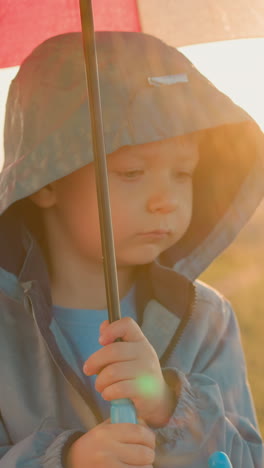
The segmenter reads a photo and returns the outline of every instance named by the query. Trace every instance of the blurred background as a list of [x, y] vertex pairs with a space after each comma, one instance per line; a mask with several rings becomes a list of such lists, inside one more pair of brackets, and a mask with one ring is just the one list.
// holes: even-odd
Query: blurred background
[[[253, 117], [264, 131], [264, 0], [188, 0], [184, 2], [177, 0], [140, 0], [138, 3], [141, 14], [143, 30], [158, 36], [170, 44], [178, 47], [210, 81], [230, 97]], [[264, 202], [262, 202], [252, 218], [234, 242], [203, 274], [200, 279], [216, 288], [230, 300], [238, 317], [247, 364], [249, 381], [251, 385], [261, 431], [264, 438], [264, 367], [262, 359], [264, 348], [264, 310], [262, 293], [264, 288]]]
[[[262, 202], [251, 219], [233, 243], [204, 273], [200, 279], [214, 287], [222, 293], [230, 300], [235, 311], [239, 322], [248, 371], [248, 376], [252, 391], [262, 435], [264, 438], [264, 367], [261, 354], [264, 350], [264, 311], [262, 294], [264, 286], [264, 202]], [[264, 68], [262, 64], [264, 57], [264, 38], [246, 38], [207, 43], [185, 47], [181, 49], [188, 57], [214, 84], [248, 112], [258, 123], [264, 131]]]
[[[141, 31], [152, 34], [179, 48], [203, 74], [251, 115], [264, 131], [264, 69], [263, 65], [264, 53], [264, 0], [184, 0], [110, 0], [93, 0], [96, 30], [122, 30]], [[262, 242], [264, 231], [264, 201], [259, 207], [251, 220], [230, 248], [225, 251], [200, 278], [222, 292], [232, 303], [239, 321], [248, 368], [248, 374], [257, 410], [258, 419], [264, 437], [264, 385], [262, 357], [264, 332], [264, 317], [262, 291], [264, 287], [264, 247]], [[16, 5], [12, 1], [0, 0], [0, 30], [1, 40], [0, 63], [0, 168], [3, 161], [2, 134], [6, 96], [10, 81], [14, 76], [21, 61], [37, 44], [52, 35], [64, 32], [80, 30], [78, 0], [43, 0], [39, 2], [32, 0], [22, 0]]]

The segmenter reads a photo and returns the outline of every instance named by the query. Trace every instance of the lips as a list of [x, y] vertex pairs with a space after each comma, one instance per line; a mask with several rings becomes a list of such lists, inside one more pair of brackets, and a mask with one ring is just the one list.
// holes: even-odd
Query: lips
[[162, 239], [169, 236], [170, 235], [172, 231], [165, 229], [159, 229], [157, 230], [140, 233], [139, 236], [145, 238]]
[[171, 230], [167, 229], [155, 229], [157, 230], [149, 231], [141, 233], [142, 235], [155, 234], [160, 235], [158, 234], [163, 235], [163, 234], [167, 235], [171, 234]]

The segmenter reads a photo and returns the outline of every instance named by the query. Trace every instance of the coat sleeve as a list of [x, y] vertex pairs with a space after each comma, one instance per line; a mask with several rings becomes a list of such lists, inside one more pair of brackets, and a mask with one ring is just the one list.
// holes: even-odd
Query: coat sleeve
[[44, 427], [40, 427], [33, 433], [16, 444], [12, 444], [9, 438], [3, 422], [4, 421], [0, 420], [0, 468], [62, 468], [65, 466], [64, 462], [64, 458], [68, 448], [79, 437], [84, 433], [71, 430], [55, 429], [44, 424]]
[[[179, 380], [181, 385], [176, 408], [167, 425], [156, 430], [157, 436], [157, 447], [156, 468], [188, 468], [207, 468], [210, 455], [216, 451], [223, 451], [229, 456], [234, 468], [264, 468], [264, 448], [257, 424], [249, 387], [247, 382], [245, 362], [237, 322], [233, 312], [228, 302], [223, 299], [216, 306], [221, 309], [219, 314], [214, 313], [213, 319], [208, 317], [205, 324], [200, 323], [200, 327], [207, 329], [197, 351], [191, 372], [186, 376], [177, 366], [173, 366], [175, 360], [177, 365], [180, 361], [174, 353], [169, 360], [169, 367], [163, 370], [165, 378], [172, 388], [179, 389]], [[188, 354], [188, 346], [196, 347], [195, 332], [193, 332], [193, 342], [185, 343], [185, 354]], [[212, 326], [205, 325], [211, 322]]]

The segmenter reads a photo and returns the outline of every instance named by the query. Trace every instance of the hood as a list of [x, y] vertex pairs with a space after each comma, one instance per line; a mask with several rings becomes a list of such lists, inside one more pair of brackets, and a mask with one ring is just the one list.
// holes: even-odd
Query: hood
[[[195, 69], [188, 59], [177, 50], [151, 36], [140, 33], [108, 32], [98, 32], [96, 36], [106, 152], [110, 153], [122, 146], [151, 142], [182, 135], [193, 134], [199, 142], [200, 161], [194, 176], [193, 213], [191, 224], [182, 240], [165, 252], [158, 261], [163, 265], [176, 270], [192, 280], [197, 277], [222, 250], [228, 246], [255, 210], [264, 193], [264, 150], [263, 133], [250, 116], [219, 91]], [[7, 103], [4, 140], [5, 152], [4, 166], [0, 176], [0, 214], [4, 213], [15, 203], [25, 198], [47, 184], [68, 174], [93, 161], [90, 119], [88, 108], [81, 33], [68, 33], [49, 39], [35, 49], [23, 63], [11, 85]]]

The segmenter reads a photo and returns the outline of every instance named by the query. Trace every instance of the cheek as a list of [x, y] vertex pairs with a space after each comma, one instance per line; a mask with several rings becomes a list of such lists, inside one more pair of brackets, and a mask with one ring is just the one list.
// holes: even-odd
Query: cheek
[[77, 213], [75, 212], [70, 221], [71, 225], [71, 233], [73, 242], [82, 255], [95, 259], [101, 258], [102, 254], [101, 237], [98, 210], [93, 207], [86, 205], [83, 210], [81, 210]]
[[128, 231], [135, 222], [140, 212], [140, 203], [143, 204], [138, 199], [137, 195], [131, 190], [129, 192], [120, 190], [112, 189], [110, 193], [111, 207], [111, 213], [112, 217], [113, 229], [116, 235], [119, 233]]
[[185, 197], [185, 199], [183, 205], [183, 212], [184, 220], [186, 225], [186, 229], [187, 229], [191, 221], [192, 216], [193, 204], [193, 197], [192, 190], [189, 190]]
[[185, 231], [188, 227], [190, 223], [192, 216], [192, 208], [193, 204], [192, 200], [193, 200], [192, 188], [191, 187], [187, 187], [181, 192], [180, 196], [178, 208], [178, 215], [176, 212], [175, 214], [178, 218], [180, 220], [180, 224], [183, 230]]
[[98, 235], [100, 240], [100, 236], [99, 215], [96, 194], [90, 191], [77, 189], [76, 187], [74, 191], [72, 188], [64, 198], [64, 202], [60, 206], [60, 216], [65, 229], [78, 241], [84, 244], [87, 240], [89, 238], [94, 241]]

